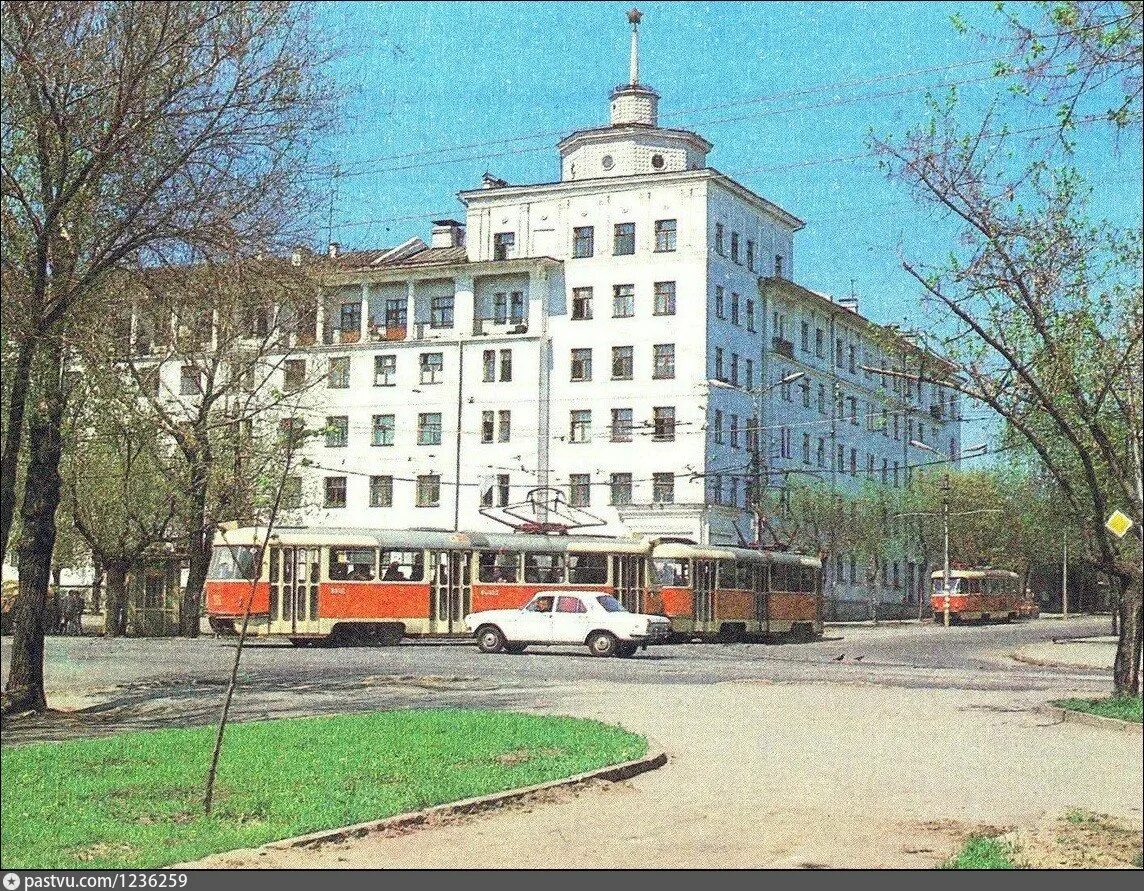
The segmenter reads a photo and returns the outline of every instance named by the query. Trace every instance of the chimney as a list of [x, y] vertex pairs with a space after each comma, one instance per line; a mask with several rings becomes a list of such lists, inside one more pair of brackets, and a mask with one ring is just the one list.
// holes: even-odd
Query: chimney
[[463, 247], [465, 227], [460, 222], [450, 219], [433, 221], [430, 247], [437, 248]]
[[331, 241], [328, 246], [327, 255], [329, 259], [337, 259], [340, 252], [340, 243]]

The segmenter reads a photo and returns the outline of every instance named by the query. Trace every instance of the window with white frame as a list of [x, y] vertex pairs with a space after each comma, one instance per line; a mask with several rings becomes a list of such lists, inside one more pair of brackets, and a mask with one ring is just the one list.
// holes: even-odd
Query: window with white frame
[[675, 344], [655, 344], [653, 348], [654, 353], [653, 378], [658, 379], [671, 379], [675, 377]]
[[676, 315], [676, 283], [672, 281], [654, 282], [654, 301], [653, 314], [658, 315]]
[[348, 388], [350, 384], [350, 358], [348, 356], [330, 357], [329, 362], [327, 381], [328, 388], [334, 388], [341, 389]]
[[570, 413], [570, 426], [569, 441], [572, 443], [587, 443], [591, 441], [591, 410], [572, 410]]
[[370, 477], [369, 502], [370, 507], [392, 507], [393, 501], [393, 477], [388, 475], [375, 475]]
[[420, 380], [421, 384], [439, 384], [443, 382], [443, 353], [421, 353], [419, 358]]
[[579, 287], [573, 289], [571, 318], [574, 320], [589, 320], [593, 318], [593, 287]]
[[570, 380], [574, 382], [581, 382], [592, 381], [592, 350], [588, 348], [576, 348], [571, 350], [571, 371]]
[[371, 444], [375, 446], [393, 446], [395, 434], [395, 416], [391, 414], [372, 415]]
[[613, 318], [625, 318], [634, 316], [634, 285], [630, 284], [621, 284], [613, 286]]
[[440, 505], [440, 476], [436, 474], [417, 475], [416, 482], [416, 507], [435, 507]]
[[675, 219], [656, 220], [654, 225], [655, 233], [655, 252], [672, 252], [676, 251], [677, 235], [677, 227]]
[[395, 386], [396, 382], [396, 354], [386, 354], [374, 356], [374, 386]]
[[418, 417], [417, 434], [417, 445], [440, 445], [442, 440], [442, 413], [420, 413]]

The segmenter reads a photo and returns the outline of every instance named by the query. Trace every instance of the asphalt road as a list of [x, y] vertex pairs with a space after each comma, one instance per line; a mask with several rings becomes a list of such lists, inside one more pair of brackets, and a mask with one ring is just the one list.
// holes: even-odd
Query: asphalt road
[[[1027, 643], [1108, 633], [1107, 618], [1077, 617], [1066, 620], [1040, 619], [1006, 625], [943, 627], [927, 624], [829, 626], [824, 640], [806, 644], [688, 644], [654, 647], [629, 660], [593, 658], [585, 648], [533, 648], [523, 655], [483, 655], [471, 643], [406, 643], [398, 647], [301, 649], [277, 643], [251, 641], [244, 651], [234, 715], [236, 720], [428, 705], [449, 705], [548, 710], [594, 684], [617, 683], [651, 691], [666, 685], [710, 685], [733, 681], [865, 684], [891, 687], [1026, 692], [1045, 691], [1045, 699], [1067, 692], [1100, 694], [1109, 688], [1108, 673], [1033, 666], [1012, 660], [1007, 655]], [[4, 743], [214, 722], [234, 654], [234, 639], [120, 639], [52, 637], [47, 642], [46, 679], [50, 705], [62, 712], [6, 723], [1, 737]], [[12, 639], [4, 637], [0, 649], [5, 682]]]

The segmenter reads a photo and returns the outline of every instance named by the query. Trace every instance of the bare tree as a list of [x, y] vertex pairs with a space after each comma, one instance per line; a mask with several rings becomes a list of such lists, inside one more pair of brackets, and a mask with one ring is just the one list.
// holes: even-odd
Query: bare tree
[[[902, 266], [918, 282], [927, 298], [953, 320], [942, 328], [940, 348], [957, 363], [962, 381], [953, 385], [1002, 416], [1011, 435], [1027, 443], [1054, 480], [1071, 512], [1085, 520], [1097, 565], [1114, 583], [1119, 595], [1120, 635], [1112, 685], [1117, 695], [1139, 690], [1142, 611], [1140, 554], [1142, 509], [1141, 346], [1141, 234], [1089, 219], [1087, 185], [1066, 154], [1070, 143], [1057, 140], [1061, 119], [1040, 129], [1053, 135], [1019, 146], [1001, 118], [1005, 107], [999, 104], [967, 130], [960, 121], [964, 109], [952, 99], [930, 104], [930, 121], [901, 139], [875, 139], [890, 176], [906, 184], [920, 202], [943, 211], [960, 231], [948, 259], [932, 265], [905, 258]], [[1088, 87], [1109, 71], [1099, 59], [1090, 59], [1087, 71], [1071, 62], [1023, 73], [1043, 84], [1052, 75], [1054, 93], [1071, 81], [1076, 102], [1097, 101], [1102, 94]], [[1105, 529], [1104, 522], [1116, 506], [1135, 518], [1134, 535], [1122, 542]], [[1139, 59], [1139, 3], [1121, 7], [1138, 25], [1127, 33], [1127, 55]], [[1111, 119], [1108, 114], [1077, 115], [1074, 102], [1066, 118], [1069, 127]], [[1140, 123], [1138, 86], [1126, 94], [1129, 121]], [[1018, 148], [1029, 164], [1015, 166], [1010, 153]], [[1041, 34], [1059, 26], [1050, 20], [1042, 23]]]
[[297, 229], [306, 223], [308, 158], [314, 138], [327, 122], [328, 94], [319, 72], [327, 56], [303, 4], [227, 3], [48, 2], [3, 3], [0, 63], [2, 174], [3, 287], [8, 301], [6, 359], [10, 358], [0, 472], [0, 545], [8, 545], [24, 441], [28, 441], [19, 556], [21, 575], [5, 709], [44, 709], [41, 621], [60, 495], [61, 428], [65, 405], [61, 382], [69, 326], [78, 307], [107, 298], [106, 279], [113, 270], [281, 250], [298, 241]]

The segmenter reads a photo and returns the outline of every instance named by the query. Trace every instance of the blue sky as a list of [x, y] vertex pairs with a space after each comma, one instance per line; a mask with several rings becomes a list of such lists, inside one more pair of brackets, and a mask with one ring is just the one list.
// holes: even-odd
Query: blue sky
[[[943, 253], [942, 227], [911, 202], [902, 187], [886, 180], [871, 157], [829, 161], [865, 154], [868, 130], [898, 134], [924, 117], [923, 92], [956, 82], [970, 109], [984, 107], [1001, 89], [989, 75], [998, 48], [954, 31], [948, 17], [958, 11], [972, 27], [996, 32], [1000, 21], [988, 3], [647, 3], [641, 31], [641, 80], [661, 92], [660, 123], [696, 130], [716, 144], [708, 162], [808, 222], [796, 238], [795, 278], [803, 285], [832, 294], [857, 293], [863, 313], [882, 323], [917, 321], [918, 288], [900, 268], [899, 251], [917, 259]], [[563, 133], [607, 122], [607, 93], [627, 76], [629, 2], [503, 3], [327, 3], [312, 8], [343, 54], [332, 73], [349, 92], [343, 129], [326, 140], [327, 159], [345, 171], [333, 193], [333, 238], [349, 249], [393, 245], [413, 235], [427, 236], [431, 218], [462, 213], [455, 192], [478, 185], [485, 170], [516, 184], [558, 179], [555, 143]], [[1103, 210], [1120, 223], [1141, 224], [1140, 127], [1117, 138], [1104, 127], [1085, 127], [1077, 160], [1090, 171]], [[325, 241], [328, 209], [322, 209], [319, 241]], [[949, 67], [900, 77], [903, 71]]]

